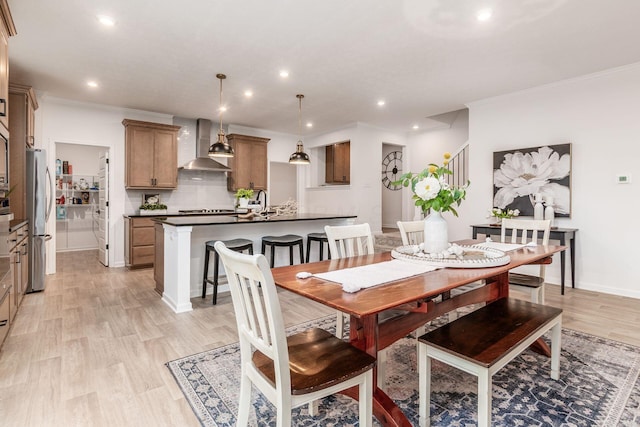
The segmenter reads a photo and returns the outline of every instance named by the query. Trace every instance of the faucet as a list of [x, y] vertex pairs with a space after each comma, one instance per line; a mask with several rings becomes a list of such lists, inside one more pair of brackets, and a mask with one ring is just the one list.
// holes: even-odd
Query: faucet
[[[265, 190], [258, 190], [257, 195], [256, 193], [256, 198], [255, 200], [261, 205], [262, 209], [262, 210], [266, 215], [267, 207], [267, 195]], [[264, 195], [264, 204], [262, 204], [261, 199], [260, 201], [261, 195]]]

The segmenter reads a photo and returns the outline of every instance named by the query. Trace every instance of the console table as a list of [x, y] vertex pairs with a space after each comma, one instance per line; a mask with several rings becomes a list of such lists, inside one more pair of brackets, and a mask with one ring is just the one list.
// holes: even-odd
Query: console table
[[[550, 231], [550, 239], [559, 241], [561, 245], [568, 245], [570, 249], [570, 258], [571, 282], [572, 288], [575, 288], [575, 236], [578, 230], [573, 228], [568, 228], [552, 227]], [[493, 235], [501, 235], [501, 226], [496, 224], [482, 224], [478, 225], [471, 225], [472, 229], [472, 238], [477, 239], [477, 234], [482, 234], [486, 236]], [[561, 294], [564, 295], [565, 285], [565, 251], [560, 252], [561, 270]], [[508, 231], [507, 235], [511, 235], [510, 231]]]

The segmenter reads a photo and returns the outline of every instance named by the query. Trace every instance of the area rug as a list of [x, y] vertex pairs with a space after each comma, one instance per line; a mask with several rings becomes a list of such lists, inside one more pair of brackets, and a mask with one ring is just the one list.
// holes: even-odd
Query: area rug
[[[640, 348], [568, 329], [563, 329], [560, 377], [558, 381], [549, 378], [550, 360], [531, 351], [526, 351], [493, 376], [492, 426], [640, 426]], [[240, 347], [236, 343], [166, 363], [202, 425], [219, 427], [234, 426], [238, 408]], [[435, 361], [432, 368], [431, 426], [464, 426], [477, 425], [477, 383], [475, 377]], [[415, 339], [407, 337], [394, 344], [388, 354], [386, 391], [405, 413], [413, 425], [418, 426], [418, 402]], [[310, 417], [306, 406], [294, 409], [292, 426], [358, 426], [358, 408], [356, 402], [344, 396], [332, 396], [320, 401], [318, 416]], [[254, 388], [253, 393], [253, 411], [250, 421], [251, 426], [275, 426], [275, 407]], [[334, 328], [335, 316], [330, 316], [287, 329], [289, 333], [315, 326], [330, 330]]]

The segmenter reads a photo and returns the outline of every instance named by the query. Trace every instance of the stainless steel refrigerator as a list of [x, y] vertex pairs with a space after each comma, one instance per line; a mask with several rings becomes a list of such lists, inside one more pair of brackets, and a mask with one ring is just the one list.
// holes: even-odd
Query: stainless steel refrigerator
[[29, 222], [29, 273], [27, 293], [45, 290], [45, 282], [46, 254], [45, 242], [51, 239], [51, 235], [46, 233], [46, 224], [52, 209], [54, 195], [52, 178], [47, 165], [46, 151], [38, 149], [28, 149], [26, 153], [26, 196], [27, 218]]

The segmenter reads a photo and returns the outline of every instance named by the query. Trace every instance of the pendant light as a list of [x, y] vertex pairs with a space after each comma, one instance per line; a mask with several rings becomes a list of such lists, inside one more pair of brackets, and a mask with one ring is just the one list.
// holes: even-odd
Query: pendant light
[[220, 128], [218, 134], [218, 139], [215, 143], [211, 145], [208, 152], [208, 156], [212, 158], [217, 157], [224, 157], [228, 158], [234, 156], [234, 152], [233, 148], [229, 145], [223, 129], [222, 118], [223, 113], [222, 94], [222, 81], [226, 79], [226, 75], [222, 74], [216, 74], [216, 76], [220, 81], [220, 96], [219, 119]]
[[289, 161], [290, 164], [295, 164], [306, 165], [310, 164], [309, 154], [305, 153], [303, 149], [303, 145], [301, 135], [301, 102], [305, 95], [300, 94], [296, 95], [299, 101], [299, 113], [298, 128], [299, 138], [297, 144], [296, 151], [290, 156]]

